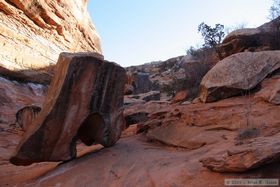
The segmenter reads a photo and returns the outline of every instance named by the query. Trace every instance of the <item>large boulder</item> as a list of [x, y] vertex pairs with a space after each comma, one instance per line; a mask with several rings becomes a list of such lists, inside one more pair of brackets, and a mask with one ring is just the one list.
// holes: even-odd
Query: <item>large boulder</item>
[[78, 53], [76, 54], [62, 53], [59, 58], [55, 75], [49, 89], [43, 105], [42, 110], [32, 122], [20, 143], [15, 154], [10, 160], [14, 165], [28, 165], [35, 162], [50, 161], [65, 161], [76, 157], [76, 142], [78, 138], [87, 145], [91, 145], [98, 142], [104, 146], [112, 146], [119, 138], [124, 125], [123, 110], [123, 93], [126, 80], [125, 70], [121, 67], [114, 63], [104, 61], [102, 56], [95, 53]]
[[220, 59], [222, 59], [233, 54], [239, 53], [240, 52], [249, 51], [254, 52], [268, 50], [279, 50], [280, 48], [280, 39], [279, 41], [280, 35], [278, 30], [280, 23], [280, 17], [276, 19], [261, 26], [257, 28], [249, 28], [239, 29], [229, 33], [223, 41], [222, 44], [217, 47], [217, 52], [218, 50]]
[[204, 102], [211, 102], [226, 98], [240, 94], [243, 90], [249, 90], [254, 88], [267, 76], [271, 73], [280, 68], [280, 51], [266, 51], [262, 52], [245, 52], [236, 54], [226, 58], [221, 61], [210, 70], [204, 77], [201, 83], [200, 98]]
[[[99, 37], [93, 25], [87, 10], [87, 0], [68, 1], [52, 0], [39, 1], [35, 0], [5, 0], [0, 2], [0, 39], [1, 43], [0, 58], [0, 67], [1, 65], [0, 73], [4, 75], [41, 83], [49, 83], [53, 74], [52, 69], [49, 69], [49, 66], [55, 65], [59, 54], [63, 51], [67, 52], [86, 51], [101, 53], [101, 50]], [[11, 71], [17, 71], [17, 74], [9, 72]]]

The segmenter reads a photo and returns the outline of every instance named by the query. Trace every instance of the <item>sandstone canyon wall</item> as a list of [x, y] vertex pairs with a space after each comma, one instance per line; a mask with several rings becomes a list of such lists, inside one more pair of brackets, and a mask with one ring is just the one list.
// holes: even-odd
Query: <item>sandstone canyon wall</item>
[[[49, 83], [51, 78], [47, 67], [54, 65], [57, 61], [60, 52], [80, 52], [84, 51], [101, 53], [100, 39], [90, 18], [87, 8], [87, 0], [77, 0], [73, 1], [59, 0], [1, 0], [0, 3], [0, 49], [0, 63], [1, 69], [0, 73], [10, 77], [23, 78], [27, 80], [38, 82]], [[39, 79], [34, 78], [38, 73], [39, 69], [42, 75]], [[9, 72], [11, 71], [17, 71], [17, 74]], [[36, 69], [37, 72], [31, 71]]]
[[53, 69], [61, 52], [93, 52], [102, 54], [100, 43], [100, 39], [90, 18], [87, 8], [87, 0], [76, 0], [72, 1], [64, 0], [0, 0], [0, 151], [0, 186], [18, 182], [40, 173], [38, 165], [22, 168], [12, 166], [8, 161], [22, 137], [26, 129], [21, 127], [17, 120], [16, 112], [27, 106], [37, 106], [41, 107], [54, 72]]

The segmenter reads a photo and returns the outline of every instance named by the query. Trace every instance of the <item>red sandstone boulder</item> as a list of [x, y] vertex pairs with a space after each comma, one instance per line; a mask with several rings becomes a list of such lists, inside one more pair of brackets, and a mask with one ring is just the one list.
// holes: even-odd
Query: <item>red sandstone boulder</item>
[[20, 165], [28, 165], [35, 162], [50, 161], [65, 161], [76, 157], [76, 147], [75, 145], [77, 138], [81, 139], [86, 145], [90, 145], [94, 143], [99, 143], [105, 146], [112, 146], [119, 138], [124, 125], [123, 112], [123, 97], [124, 85], [126, 81], [125, 76], [125, 70], [119, 66], [113, 63], [104, 61], [102, 56], [92, 53], [78, 53], [76, 54], [62, 53], [59, 58], [55, 76], [50, 86], [41, 111], [32, 123], [31, 127], [25, 134], [19, 145], [15, 155], [10, 160], [13, 164]]
[[226, 98], [240, 94], [245, 90], [249, 90], [254, 88], [267, 76], [273, 72], [280, 68], [280, 51], [265, 51], [261, 52], [245, 52], [236, 54], [228, 57], [224, 59], [214, 66], [203, 78], [201, 83], [200, 98], [203, 102], [211, 102]]

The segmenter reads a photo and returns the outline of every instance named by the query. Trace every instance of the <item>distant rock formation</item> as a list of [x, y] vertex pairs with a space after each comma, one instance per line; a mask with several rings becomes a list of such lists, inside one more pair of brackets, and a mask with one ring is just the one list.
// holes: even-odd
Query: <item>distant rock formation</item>
[[126, 68], [127, 72], [128, 80], [125, 91], [127, 95], [132, 94], [136, 94], [149, 92], [155, 90], [165, 94], [168, 90], [172, 90], [172, 92], [176, 92], [185, 91], [185, 97], [180, 99], [175, 99], [177, 102], [186, 100], [190, 100], [194, 99], [197, 95], [199, 91], [199, 86], [202, 79], [205, 74], [216, 64], [218, 60], [213, 50], [204, 51], [204, 57], [196, 58], [189, 56], [181, 56], [169, 59], [165, 61], [155, 62], [149, 63], [142, 65], [137, 66], [133, 66]]
[[[0, 74], [23, 80], [43, 83], [48, 84], [54, 71], [48, 67], [55, 65], [58, 57], [61, 52], [79, 52], [88, 51], [101, 53], [100, 40], [98, 35], [93, 25], [87, 10], [87, 0], [64, 1], [58, 0], [47, 0], [43, 1], [33, 0], [4, 0], [0, 2], [0, 40], [1, 44], [0, 57]], [[18, 73], [12, 73], [9, 71], [15, 71]]]

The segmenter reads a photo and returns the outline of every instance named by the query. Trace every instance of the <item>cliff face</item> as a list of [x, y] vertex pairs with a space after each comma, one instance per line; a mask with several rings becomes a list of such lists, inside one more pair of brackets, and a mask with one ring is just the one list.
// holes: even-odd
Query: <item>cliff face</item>
[[87, 11], [87, 0], [77, 0], [73, 1], [59, 0], [2, 0], [0, 4], [0, 59], [1, 73], [6, 75], [9, 70], [14, 71], [23, 71], [33, 69], [43, 69], [56, 63], [60, 52], [64, 51], [68, 52], [87, 51], [101, 53], [100, 40], [98, 35]]

